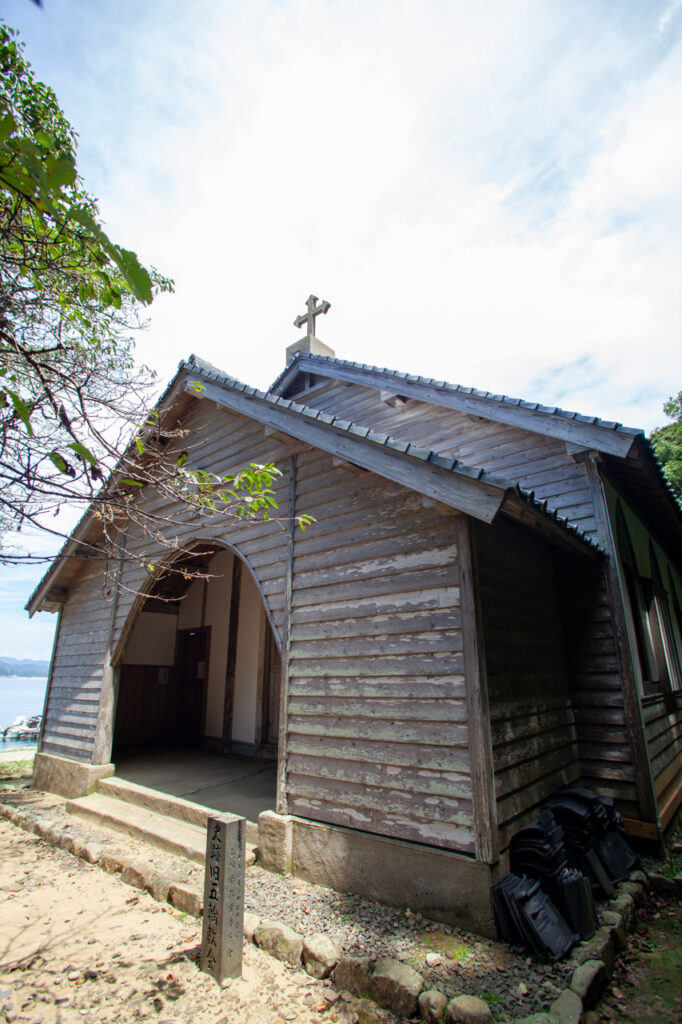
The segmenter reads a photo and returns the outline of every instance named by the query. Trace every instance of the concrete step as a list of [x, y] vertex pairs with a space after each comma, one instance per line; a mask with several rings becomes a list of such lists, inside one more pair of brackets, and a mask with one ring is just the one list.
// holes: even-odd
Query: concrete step
[[[67, 801], [66, 806], [68, 812], [88, 821], [93, 825], [121, 832], [171, 854], [178, 855], [202, 864], [205, 860], [206, 840], [205, 819], [203, 826], [173, 817], [147, 807], [129, 803], [122, 799], [103, 793], [96, 792], [87, 796]], [[254, 863], [256, 851], [252, 844], [246, 843], [246, 863]]]
[[[98, 781], [97, 791], [102, 794], [180, 821], [197, 826], [205, 830], [208, 817], [222, 814], [223, 812], [113, 776]], [[256, 823], [246, 821], [246, 843], [256, 847], [258, 840], [258, 827]]]
[[184, 857], [199, 863], [204, 863], [206, 840], [206, 831], [199, 826], [163, 815], [147, 808], [133, 805], [116, 798], [96, 792], [87, 796], [67, 801], [66, 807], [69, 812], [95, 825], [116, 830], [170, 853]]

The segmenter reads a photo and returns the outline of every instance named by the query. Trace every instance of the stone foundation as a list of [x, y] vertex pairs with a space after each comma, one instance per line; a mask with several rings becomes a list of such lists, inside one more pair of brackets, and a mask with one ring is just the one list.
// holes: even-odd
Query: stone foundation
[[293, 876], [343, 892], [353, 893], [394, 906], [409, 908], [431, 919], [466, 928], [489, 937], [496, 936], [490, 889], [500, 872], [483, 863], [456, 853], [290, 816], [282, 816], [270, 811], [259, 816], [259, 862], [268, 869], [279, 872], [290, 870]]
[[57, 794], [70, 799], [84, 796], [94, 791], [99, 779], [113, 775], [115, 771], [115, 765], [110, 763], [95, 765], [44, 753], [38, 753], [35, 757], [32, 788]]

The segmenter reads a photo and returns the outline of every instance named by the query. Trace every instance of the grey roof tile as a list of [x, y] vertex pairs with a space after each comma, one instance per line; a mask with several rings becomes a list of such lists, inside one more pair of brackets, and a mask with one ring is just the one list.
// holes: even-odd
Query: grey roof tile
[[597, 417], [583, 417], [579, 414], [558, 408], [494, 393], [466, 386], [456, 385], [386, 368], [339, 359], [335, 357], [311, 355], [299, 353], [272, 384], [270, 390], [275, 389], [296, 363], [304, 358], [329, 366], [337, 365], [353, 367], [382, 375], [388, 378], [399, 378], [431, 385], [445, 390], [467, 394], [493, 401], [517, 405], [522, 408], [550, 415], [576, 419], [580, 422], [588, 423], [608, 429], [612, 429], [631, 436], [643, 435], [643, 431], [637, 428], [626, 427], [617, 422], [601, 420]]
[[430, 449], [424, 449], [410, 443], [406, 451], [408, 454], [422, 461], [427, 461], [432, 453]]
[[[505, 491], [513, 491], [535, 508], [543, 512], [593, 549], [603, 551], [596, 541], [549, 507], [546, 500], [542, 502], [535, 498], [534, 492], [525, 490], [516, 483], [496, 476], [480, 468], [469, 466], [451, 457], [442, 456], [432, 450], [420, 448], [411, 444], [374, 431], [369, 428], [290, 400], [254, 389], [245, 389], [249, 394], [260, 400], [272, 402], [310, 420], [316, 420], [335, 429], [410, 457], [467, 478], [480, 481]], [[236, 390], [244, 390], [245, 386], [235, 379], [206, 364], [224, 386]], [[180, 364], [180, 369], [197, 370], [206, 377], [208, 373], [196, 360]], [[322, 359], [333, 362], [329, 357], [315, 357], [316, 361]]]

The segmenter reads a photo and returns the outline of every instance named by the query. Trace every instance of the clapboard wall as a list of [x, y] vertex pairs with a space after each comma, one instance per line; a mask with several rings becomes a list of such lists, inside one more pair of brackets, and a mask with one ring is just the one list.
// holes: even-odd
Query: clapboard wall
[[[110, 658], [119, 664], [136, 617], [145, 602], [142, 594], [152, 582], [142, 563], [158, 564], [171, 554], [172, 548], [154, 543], [147, 534], [131, 524], [125, 539], [126, 552], [119, 587], [106, 587], [102, 561], [82, 562], [82, 568], [71, 585], [61, 614], [50, 681], [41, 750], [87, 762], [96, 757], [107, 760], [109, 751], [94, 753], [95, 735], [104, 669]], [[286, 533], [277, 522], [251, 522], [218, 516], [198, 516], [174, 502], [146, 493], [140, 496], [146, 510], [167, 523], [164, 528], [179, 547], [199, 539], [234, 547], [247, 562], [259, 585], [279, 646], [283, 634], [285, 611], [285, 587]], [[274, 490], [280, 513], [286, 519], [288, 506], [289, 466], [286, 444], [266, 435], [262, 425], [218, 408], [215, 404], [197, 400], [182, 423], [188, 432], [190, 464], [223, 474], [254, 462], [275, 462], [283, 473]], [[104, 591], [113, 591], [105, 598]]]
[[567, 646], [560, 599], [560, 571], [555, 554], [548, 545], [516, 524], [502, 519], [490, 527], [476, 523], [476, 555], [492, 737], [500, 847], [503, 851], [514, 832], [536, 814], [543, 800], [559, 785], [579, 780], [581, 772], [576, 723], [572, 705]]
[[[180, 547], [199, 540], [232, 546], [246, 562], [258, 584], [279, 646], [283, 637], [285, 614], [285, 564], [288, 534], [276, 521], [249, 521], [221, 515], [199, 515], [171, 500], [150, 495], [145, 497], [145, 509], [169, 523], [166, 529]], [[286, 444], [266, 434], [261, 424], [221, 408], [208, 400], [197, 401], [182, 423], [190, 441], [188, 467], [201, 468], [222, 476], [253, 463], [274, 463], [282, 474], [276, 481], [274, 488], [278, 511], [272, 514], [286, 520], [288, 513], [289, 463]], [[130, 531], [127, 541], [127, 553], [116, 613], [112, 648], [116, 662], [120, 659], [132, 623], [131, 616], [140, 605], [138, 593], [150, 581], [140, 563], [147, 560], [156, 563], [170, 554], [170, 548], [160, 548], [139, 531]]]
[[682, 694], [676, 692], [666, 696], [660, 695], [643, 698], [643, 711], [648, 748], [660, 818], [664, 829], [669, 824], [677, 808], [682, 790]]
[[[517, 482], [549, 502], [550, 506], [589, 535], [595, 534], [596, 530], [592, 501], [585, 466], [574, 461], [568, 453], [564, 441], [414, 399], [394, 407], [381, 400], [380, 392], [375, 388], [333, 381], [301, 394], [299, 400], [345, 419], [389, 433], [393, 437], [455, 457], [465, 463]], [[399, 388], [399, 382], [392, 383], [389, 378], [387, 386]]]
[[572, 685], [572, 699], [580, 753], [583, 784], [601, 794], [614, 798], [621, 813], [630, 818], [640, 818], [635, 781], [635, 772], [625, 709], [622, 680], [611, 608], [609, 603], [602, 561], [595, 564], [575, 561], [562, 575], [561, 586], [564, 621], [569, 636], [568, 653]]
[[41, 751], [87, 762], [91, 761], [95, 737], [102, 677], [105, 664], [113, 603], [103, 595], [104, 574], [101, 561], [83, 562], [82, 567], [69, 591], [69, 597], [61, 612], [56, 639], [47, 699]]
[[286, 793], [288, 811], [311, 819], [472, 853], [474, 842], [454, 513], [424, 506], [419, 495], [346, 465], [336, 466], [328, 455], [312, 452], [298, 456], [296, 508], [317, 517], [315, 526], [295, 536], [294, 546], [287, 730]]

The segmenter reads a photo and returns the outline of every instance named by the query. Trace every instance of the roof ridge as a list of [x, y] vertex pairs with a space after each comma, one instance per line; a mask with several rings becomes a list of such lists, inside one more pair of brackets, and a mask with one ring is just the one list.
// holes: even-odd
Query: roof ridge
[[645, 432], [640, 428], [628, 427], [618, 422], [563, 409], [557, 406], [548, 406], [503, 394], [498, 394], [444, 381], [391, 369], [338, 358], [299, 352], [271, 384], [268, 390], [273, 391], [278, 387], [285, 377], [303, 358], [323, 364], [333, 364], [381, 374], [394, 382], [401, 379], [414, 383], [422, 384], [448, 392], [465, 394], [473, 397], [519, 407], [544, 414], [573, 420], [631, 436], [642, 436]]
[[[515, 492], [533, 507], [541, 511], [592, 548], [601, 551], [600, 545], [577, 526], [548, 506], [547, 500], [536, 499], [534, 491], [522, 489], [517, 481], [497, 476], [480, 467], [470, 466], [453, 457], [442, 455], [432, 449], [423, 449], [407, 441], [402, 441], [358, 423], [325, 413], [320, 410], [278, 395], [249, 387], [206, 363], [210, 368], [209, 379], [224, 378], [215, 382], [246, 393], [251, 397], [286, 408], [313, 421], [317, 421], [361, 440], [366, 440], [389, 451], [404, 454], [418, 462], [426, 462], [439, 468], [508, 492]], [[186, 369], [196, 369], [197, 362], [187, 362]], [[205, 371], [199, 370], [200, 376]]]

